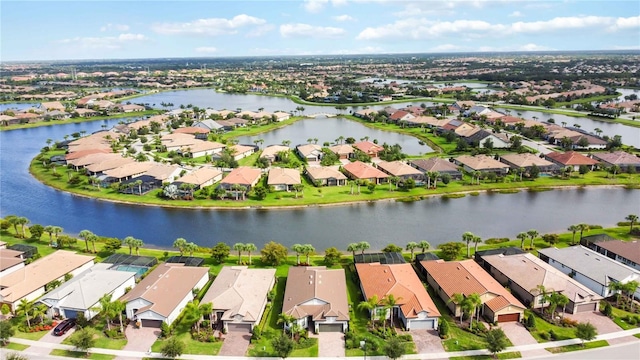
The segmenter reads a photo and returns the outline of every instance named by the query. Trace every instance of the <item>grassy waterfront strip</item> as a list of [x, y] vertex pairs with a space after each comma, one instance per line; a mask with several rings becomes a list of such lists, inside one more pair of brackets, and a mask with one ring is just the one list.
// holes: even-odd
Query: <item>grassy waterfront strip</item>
[[163, 112], [159, 110], [147, 110], [147, 111], [124, 113], [120, 113], [110, 116], [81, 117], [59, 120], [41, 121], [33, 123], [8, 125], [8, 126], [0, 126], [0, 131], [8, 131], [20, 129], [36, 128], [39, 127], [61, 125], [79, 123], [90, 122], [104, 120], [110, 120], [124, 118], [148, 116], [156, 115]]

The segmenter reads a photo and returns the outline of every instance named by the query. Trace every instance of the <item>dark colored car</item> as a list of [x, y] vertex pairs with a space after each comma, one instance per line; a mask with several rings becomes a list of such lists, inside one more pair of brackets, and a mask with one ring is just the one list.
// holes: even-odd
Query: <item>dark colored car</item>
[[64, 334], [69, 330], [74, 327], [76, 323], [76, 319], [65, 319], [56, 326], [53, 331], [53, 335], [56, 336], [60, 336]]

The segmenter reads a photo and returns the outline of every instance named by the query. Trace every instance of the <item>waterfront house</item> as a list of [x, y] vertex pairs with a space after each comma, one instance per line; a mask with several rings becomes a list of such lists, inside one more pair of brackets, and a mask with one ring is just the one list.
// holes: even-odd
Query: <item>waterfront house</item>
[[225, 266], [221, 270], [202, 299], [201, 304], [212, 303], [214, 318], [210, 320], [221, 326], [224, 331], [234, 331], [251, 332], [256, 325], [260, 323], [268, 301], [268, 295], [275, 283], [275, 269], [250, 269], [246, 266]]
[[194, 289], [203, 289], [209, 280], [209, 267], [193, 267], [182, 264], [173, 264], [163, 263], [158, 266], [143, 279], [130, 291], [119, 299], [126, 303], [126, 317], [133, 321], [140, 321], [141, 326], [159, 328], [163, 322], [171, 325], [189, 302], [194, 299], [193, 293]]
[[308, 162], [316, 162], [321, 160], [323, 155], [322, 151], [322, 147], [316, 144], [306, 144], [302, 145], [298, 145], [296, 148], [296, 151], [300, 157]]
[[454, 159], [455, 163], [462, 166], [466, 172], [471, 172], [475, 171], [486, 172], [494, 172], [498, 174], [506, 174], [509, 169], [509, 165], [500, 162], [494, 159], [493, 157], [485, 155], [477, 155], [473, 156], [467, 155], [463, 155]]
[[257, 147], [255, 146], [237, 144], [232, 146], [231, 145], [230, 149], [234, 159], [237, 160], [247, 157], [253, 154], [255, 151]]
[[76, 276], [94, 265], [94, 256], [81, 255], [71, 251], [62, 250], [58, 250], [53, 253], [37, 260], [9, 274], [0, 278], [0, 303], [8, 305], [15, 312], [15, 306], [23, 299], [30, 301], [37, 299], [47, 291], [48, 284], [55, 280], [63, 281], [66, 274]]
[[118, 156], [110, 158], [101, 160], [85, 166], [87, 174], [92, 175], [102, 175], [104, 171], [118, 168], [123, 166], [127, 164], [135, 162], [135, 159], [127, 157], [127, 158], [123, 157], [119, 154], [114, 154]]
[[505, 154], [500, 157], [500, 161], [508, 165], [513, 169], [518, 169], [522, 168], [529, 171], [534, 165], [538, 167], [541, 173], [551, 173], [560, 169], [560, 167], [547, 160], [536, 155], [531, 153], [526, 153], [518, 154], [515, 153], [511, 154]]
[[183, 156], [195, 158], [209, 155], [210, 156], [220, 154], [225, 147], [225, 145], [217, 142], [214, 142], [198, 140], [194, 143], [189, 145], [185, 145], [180, 148], [179, 152], [183, 154]]
[[310, 181], [315, 185], [319, 184], [326, 186], [341, 186], [345, 185], [347, 181], [347, 177], [342, 173], [333, 167], [314, 166], [310, 166], [305, 168], [305, 172]]
[[592, 171], [599, 162], [586, 156], [580, 153], [573, 151], [569, 151], [565, 153], [555, 152], [548, 153], [544, 155], [544, 158], [564, 168], [568, 167], [572, 167], [574, 171], [578, 171], [581, 166], [586, 166]]
[[192, 171], [177, 179], [175, 183], [178, 187], [182, 184], [190, 184], [194, 186], [194, 189], [200, 189], [204, 187], [212, 185], [218, 181], [222, 180], [223, 174], [220, 170], [207, 167], [202, 167], [193, 171]]
[[295, 267], [289, 267], [282, 309], [282, 312], [293, 317], [297, 325], [303, 328], [307, 328], [316, 333], [321, 332], [346, 332], [349, 324], [349, 306], [347, 298], [347, 290], [345, 273], [344, 269], [328, 269], [323, 266], [303, 266]]
[[193, 127], [201, 128], [210, 132], [216, 132], [224, 128], [223, 127], [223, 126], [219, 124], [215, 121], [210, 119], [204, 119], [206, 120], [199, 121], [193, 124]]
[[209, 129], [202, 127], [198, 127], [192, 126], [190, 127], [184, 127], [173, 130], [174, 135], [175, 134], [187, 134], [201, 140], [207, 140], [208, 135], [211, 131]]
[[591, 156], [593, 159], [598, 161], [601, 165], [607, 167], [618, 166], [624, 171], [628, 171], [629, 167], [633, 168], [636, 172], [640, 171], [640, 157], [623, 151], [614, 151], [616, 152], [594, 153]]
[[157, 164], [153, 162], [146, 161], [144, 162], [132, 162], [128, 163], [116, 168], [103, 171], [106, 182], [120, 182], [134, 178], [138, 177], [145, 173]]
[[503, 149], [511, 147], [511, 144], [508, 139], [506, 134], [502, 133], [492, 133], [483, 129], [475, 128], [470, 131], [466, 132], [462, 132], [456, 131], [456, 134], [463, 138], [468, 143], [473, 145], [477, 144], [478, 148], [486, 148], [487, 142], [489, 140], [493, 148], [498, 149]]
[[478, 313], [487, 319], [490, 323], [518, 321], [522, 320], [526, 307], [521, 303], [507, 290], [473, 260], [453, 261], [436, 260], [419, 262], [418, 266], [423, 272], [429, 285], [440, 297], [455, 316], [460, 316], [462, 310], [461, 305], [456, 303], [451, 300], [455, 293], [467, 297], [472, 294], [477, 294], [482, 302], [482, 306], [477, 309]]
[[510, 252], [506, 254], [494, 254], [481, 256], [481, 260], [488, 272], [501, 284], [510, 288], [511, 292], [521, 300], [526, 306], [538, 309], [550, 303], [542, 298], [546, 295], [540, 291], [542, 285], [547, 293], [557, 292], [566, 296], [570, 300], [565, 308], [565, 312], [574, 313], [596, 311], [602, 297], [582, 284], [550, 265], [530, 253], [516, 253]]
[[25, 264], [25, 260], [23, 255], [23, 251], [14, 250], [6, 248], [6, 243], [2, 242], [0, 244], [0, 278], [5, 276], [18, 270], [24, 268]]
[[392, 314], [394, 321], [399, 321], [406, 330], [427, 329], [434, 330], [438, 328], [439, 311], [430, 297], [411, 264], [382, 264], [378, 262], [372, 263], [356, 263], [355, 266], [364, 298], [369, 299], [375, 296], [380, 300], [380, 306], [371, 313], [382, 312], [384, 299], [393, 294], [398, 304], [384, 313], [383, 318], [389, 318]]
[[383, 147], [372, 142], [368, 141], [362, 141], [354, 144], [353, 145], [354, 148], [359, 150], [371, 157], [377, 157], [379, 152], [383, 150]]
[[239, 167], [232, 170], [220, 183], [221, 187], [226, 190], [232, 190], [233, 186], [236, 185], [244, 186], [247, 192], [258, 183], [262, 174], [261, 170], [256, 168], [248, 167]]
[[270, 145], [272, 146], [268, 146], [260, 153], [260, 158], [265, 158], [270, 162], [268, 163], [272, 163], [281, 159], [278, 158], [278, 154], [282, 152], [289, 152], [290, 148], [286, 146], [280, 145]]
[[381, 161], [375, 165], [378, 169], [391, 176], [398, 177], [403, 182], [409, 179], [412, 179], [418, 182], [422, 181], [424, 176], [422, 172], [411, 166], [402, 161], [393, 161], [389, 162], [385, 161]]
[[[640, 282], [640, 271], [623, 264], [581, 245], [561, 249], [555, 248], [539, 249], [539, 258], [576, 280], [601, 296], [606, 297], [613, 295], [613, 293], [609, 286], [612, 282], [626, 283], [632, 281], [636, 281]], [[633, 296], [640, 299], [640, 287], [638, 287]]]
[[385, 173], [370, 165], [364, 163], [360, 161], [356, 161], [344, 165], [343, 170], [346, 176], [352, 179], [357, 180], [366, 180], [376, 184], [386, 182], [389, 176]]
[[331, 146], [329, 149], [337, 155], [339, 159], [349, 159], [353, 157], [355, 149], [351, 145], [345, 144], [339, 144], [337, 145]]
[[622, 263], [635, 269], [640, 271], [640, 243], [638, 240], [626, 241], [617, 240], [608, 236], [605, 234], [597, 234], [599, 235], [585, 236], [580, 240], [580, 244], [608, 257]]
[[435, 157], [428, 159], [422, 159], [412, 160], [410, 163], [411, 166], [417, 169], [423, 173], [432, 172], [436, 172], [440, 175], [444, 174], [448, 174], [453, 179], [458, 180], [462, 178], [462, 174], [458, 166], [451, 162], [447, 160], [440, 158]]
[[175, 164], [170, 164], [154, 163], [154, 165], [150, 168], [142, 175], [138, 176], [144, 182], [152, 183], [156, 186], [161, 186], [165, 182], [172, 182], [180, 176], [180, 174], [183, 170], [179, 165]]
[[281, 168], [277, 167], [271, 167], [268, 174], [267, 184], [273, 187], [275, 191], [290, 191], [294, 189], [294, 185], [301, 184], [301, 180], [300, 173], [297, 169]]
[[127, 288], [133, 288], [135, 285], [135, 272], [131, 271], [108, 270], [113, 264], [98, 263], [76, 276], [66, 281], [60, 286], [42, 296], [38, 301], [46, 305], [48, 309], [47, 314], [49, 317], [60, 316], [64, 318], [77, 318], [78, 314], [82, 313], [86, 319], [91, 319], [100, 312], [101, 307], [100, 298], [107, 294], [112, 295], [111, 301], [114, 301], [123, 296]]

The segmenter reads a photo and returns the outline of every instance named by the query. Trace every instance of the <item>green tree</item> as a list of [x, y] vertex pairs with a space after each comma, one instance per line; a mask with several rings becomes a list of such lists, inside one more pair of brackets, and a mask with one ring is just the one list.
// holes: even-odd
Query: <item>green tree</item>
[[499, 328], [494, 328], [496, 329], [489, 330], [485, 337], [485, 341], [488, 349], [492, 354], [495, 357], [497, 353], [498, 353], [506, 349], [509, 343], [507, 338], [503, 330]]
[[6, 346], [10, 337], [13, 337], [15, 334], [15, 330], [12, 325], [10, 321], [6, 320], [4, 321], [0, 321], [0, 342], [2, 342], [3, 346]]
[[358, 243], [358, 249], [362, 251], [361, 252], [363, 255], [365, 251], [366, 250], [370, 248], [370, 244], [366, 241], [362, 241]]
[[133, 246], [135, 239], [133, 236], [128, 236], [123, 239], [123, 241], [124, 245], [128, 246], [129, 250], [129, 255], [132, 255]]
[[283, 333], [280, 336], [276, 337], [271, 340], [271, 344], [276, 354], [283, 359], [286, 359], [290, 355], [294, 348], [294, 341], [288, 337]]
[[278, 266], [286, 260], [288, 254], [287, 249], [284, 245], [278, 243], [271, 241], [265, 245], [261, 251], [262, 261], [265, 265]]
[[403, 249], [401, 247], [394, 244], [390, 243], [382, 249], [382, 252], [389, 253], [401, 253]]
[[[470, 314], [474, 314], [476, 315], [476, 319], [478, 322], [479, 318], [480, 309], [482, 305], [482, 301], [480, 295], [476, 293], [472, 293], [467, 296], [465, 300], [467, 303], [470, 310]], [[471, 327], [473, 322], [471, 320], [470, 323], [470, 329]]]
[[310, 244], [304, 244], [303, 247], [302, 252], [306, 257], [306, 264], [309, 265], [310, 265], [310, 255], [314, 253], [315, 253], [315, 248]]
[[439, 333], [441, 338], [445, 339], [448, 338], [450, 331], [450, 326], [447, 320], [443, 318], [440, 319], [440, 324], [438, 330]]
[[537, 230], [533, 229], [527, 231], [527, 235], [529, 236], [530, 240], [530, 248], [533, 249], [534, 247], [534, 239], [539, 236], [539, 232]]
[[355, 259], [355, 252], [359, 250], [358, 243], [350, 243], [347, 247], [347, 251], [353, 252], [352, 253], [352, 255]]
[[580, 231], [580, 239], [581, 241], [583, 237], [583, 233], [586, 231], [587, 233], [590, 229], [590, 227], [588, 224], [582, 223], [577, 225]]
[[252, 253], [258, 250], [255, 244], [253, 243], [246, 243], [245, 246], [245, 251], [247, 252], [249, 260], [249, 265], [253, 264], [252, 263]]
[[386, 356], [394, 360], [399, 358], [406, 353], [405, 344], [399, 338], [394, 336], [387, 339], [385, 342], [383, 349]]
[[442, 259], [449, 261], [453, 260], [457, 258], [460, 252], [464, 248], [464, 244], [457, 242], [447, 242], [449, 243], [440, 244], [438, 247]]
[[420, 248], [421, 249], [423, 254], [429, 249], [431, 245], [430, 244], [428, 241], [424, 240], [423, 240], [418, 243], [418, 248]]
[[86, 252], [89, 252], [89, 247], [88, 245], [91, 240], [95, 234], [90, 231], [85, 229], [85, 230], [80, 231], [79, 235], [78, 236], [85, 241], [86, 248]]
[[[184, 251], [189, 253], [189, 256], [193, 256], [193, 253], [199, 249], [199, 246], [193, 242], [188, 242], [184, 247]], [[136, 251], [137, 253], [137, 248]]]
[[392, 294], [389, 294], [382, 298], [382, 303], [385, 309], [389, 310], [389, 312], [390, 326], [393, 327], [394, 325], [393, 313], [393, 309], [397, 306], [402, 299], [402, 297], [396, 297]]
[[38, 224], [33, 224], [29, 229], [31, 235], [31, 239], [37, 240], [39, 241], [40, 240], [42, 235], [44, 232], [44, 228], [42, 225]]
[[419, 247], [418, 243], [411, 241], [413, 242], [408, 242], [406, 246], [406, 250], [410, 251], [410, 258], [413, 262], [414, 258], [414, 253], [415, 249]]
[[475, 237], [475, 235], [473, 233], [469, 232], [465, 232], [462, 236], [462, 241], [466, 243], [467, 251], [467, 258], [470, 258], [470, 244], [473, 240]]
[[565, 295], [561, 293], [557, 292], [553, 292], [549, 297], [549, 312], [551, 317], [553, 318], [555, 311], [557, 307], [561, 307], [562, 309], [562, 317], [564, 317], [564, 313], [566, 305], [569, 303], [569, 298]]
[[520, 240], [521, 244], [521, 249], [524, 249], [524, 243], [527, 238], [528, 238], [528, 234], [526, 232], [522, 232], [518, 234], [517, 237]]
[[629, 232], [632, 232], [634, 224], [638, 221], [638, 215], [632, 214], [629, 215], [624, 218], [630, 223], [630, 228]]
[[111, 331], [111, 319], [116, 315], [113, 308], [111, 300], [112, 300], [112, 294], [104, 294], [99, 300], [100, 305], [94, 310], [100, 311], [104, 317], [107, 325], [107, 329]]
[[70, 337], [69, 342], [79, 351], [87, 353], [90, 348], [94, 347], [95, 343], [95, 340], [92, 333], [89, 328], [84, 328], [74, 332]]
[[171, 337], [164, 342], [161, 348], [161, 352], [164, 357], [170, 358], [174, 359], [180, 357], [183, 353], [185, 349], [185, 343], [175, 337]]
[[473, 237], [472, 241], [474, 244], [474, 253], [477, 253], [478, 251], [478, 245], [482, 242], [482, 238], [478, 236], [474, 236], [474, 239]]
[[184, 256], [183, 255], [187, 241], [187, 240], [183, 238], [178, 238], [173, 242], [172, 246], [180, 251], [180, 256]]
[[212, 257], [216, 263], [220, 264], [220, 263], [224, 262], [225, 258], [226, 260], [230, 254], [230, 248], [226, 243], [222, 242], [218, 242], [215, 246], [213, 246], [211, 250], [212, 254]]
[[373, 296], [366, 300], [359, 303], [358, 302], [357, 308], [362, 311], [365, 310], [369, 311], [372, 321], [374, 321], [375, 323], [376, 317], [376, 311], [375, 311], [380, 302], [377, 296], [378, 295], [373, 295]]
[[575, 336], [582, 341], [583, 348], [585, 341], [590, 341], [594, 339], [597, 335], [597, 329], [589, 322], [585, 323], [579, 323], [576, 327], [575, 332]]
[[238, 264], [241, 264], [242, 262], [242, 252], [245, 251], [245, 244], [243, 243], [235, 243], [233, 246], [233, 250], [238, 252]]
[[28, 328], [31, 328], [31, 324], [30, 322], [33, 311], [34, 305], [34, 301], [28, 301], [28, 300], [24, 298], [22, 299], [21, 299], [16, 308], [16, 314], [19, 316], [24, 316], [26, 319], [27, 324]]
[[330, 247], [325, 250], [325, 254], [324, 261], [326, 265], [331, 266], [332, 266], [340, 262], [342, 257], [342, 253], [336, 248], [334, 247]]
[[291, 246], [291, 250], [293, 250], [296, 254], [296, 264], [299, 265], [300, 265], [300, 256], [303, 252], [304, 248], [302, 244], [295, 244]]
[[577, 226], [579, 225], [570, 225], [567, 230], [571, 232], [572, 232], [572, 238], [571, 245], [574, 245], [575, 243], [575, 236], [577, 231], [581, 229]]

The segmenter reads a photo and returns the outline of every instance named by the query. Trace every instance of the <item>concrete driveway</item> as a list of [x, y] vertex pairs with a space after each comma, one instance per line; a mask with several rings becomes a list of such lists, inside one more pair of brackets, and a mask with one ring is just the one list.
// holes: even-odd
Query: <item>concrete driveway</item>
[[416, 349], [419, 354], [432, 353], [440, 353], [444, 352], [442, 342], [436, 330], [412, 330], [406, 333], [411, 335], [416, 346]]
[[[503, 331], [514, 346], [528, 345], [533, 344], [537, 344], [537, 342], [524, 325], [518, 322], [505, 322], [498, 325]], [[528, 357], [550, 355], [550, 353], [543, 349], [537, 350], [521, 351], [522, 357]]]
[[237, 331], [229, 331], [227, 334], [223, 335], [223, 343], [219, 352], [218, 356], [245, 356], [249, 346], [252, 334], [248, 331]]
[[[159, 328], [144, 327], [136, 328], [133, 326], [127, 326], [125, 329], [125, 334], [128, 342], [122, 350], [131, 351], [148, 352], [153, 344], [156, 342], [161, 333]], [[123, 357], [116, 357], [116, 360], [128, 360], [131, 358]]]
[[[564, 316], [582, 323], [589, 322], [596, 327], [598, 334], [603, 334], [616, 332], [622, 330], [618, 325], [617, 325], [610, 319], [599, 312], [584, 312], [586, 313], [571, 314], [567, 314]], [[632, 335], [627, 337], [624, 337], [613, 339], [608, 340], [609, 344], [612, 345], [628, 342], [635, 339]]]
[[345, 357], [345, 341], [344, 334], [340, 332], [321, 332], [314, 336], [318, 338], [319, 346], [319, 357]]
[[[55, 344], [61, 344], [63, 340], [72, 335], [76, 328], [74, 327], [61, 336], [53, 336], [53, 329], [51, 330], [39, 340], [39, 342]], [[30, 347], [25, 351], [38, 355], [47, 355], [51, 352], [51, 348], [39, 347]]]

